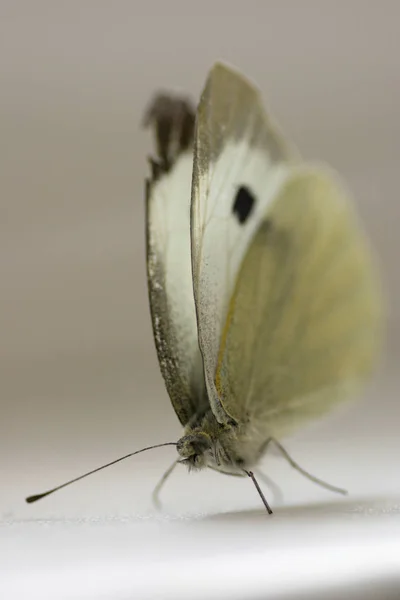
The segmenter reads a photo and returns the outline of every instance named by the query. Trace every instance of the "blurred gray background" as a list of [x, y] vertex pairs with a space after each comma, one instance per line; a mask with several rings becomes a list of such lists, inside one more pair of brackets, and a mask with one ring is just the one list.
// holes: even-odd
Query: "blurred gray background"
[[[151, 141], [140, 126], [144, 107], [156, 89], [179, 89], [197, 98], [211, 64], [218, 58], [230, 62], [256, 81], [274, 115], [305, 157], [326, 160], [343, 174], [351, 188], [380, 260], [390, 308], [388, 356], [378, 386], [365, 404], [314, 433], [314, 446], [304, 437], [310, 455], [324, 453], [325, 433], [337, 424], [337, 438], [354, 451], [348, 462], [358, 469], [355, 435], [374, 444], [377, 429], [388, 445], [377, 444], [378, 461], [371, 479], [378, 476], [394, 447], [399, 416], [396, 369], [400, 316], [398, 220], [400, 216], [398, 194], [400, 139], [400, 3], [395, 0], [305, 0], [190, 2], [186, 0], [29, 2], [0, 1], [0, 283], [0, 471], [2, 475], [2, 511], [14, 511], [25, 493], [35, 492], [147, 444], [176, 439], [180, 430], [159, 373], [150, 324], [145, 275], [144, 232], [144, 184]], [[139, 460], [119, 468], [120, 485], [114, 484], [110, 471], [92, 484], [107, 497], [123, 496], [126, 508], [138, 492], [147, 498], [148, 490], [138, 491], [134, 484], [137, 470], [148, 463]], [[56, 500], [66, 507], [74, 496], [87, 494], [87, 488], [77, 488]], [[166, 468], [174, 455], [171, 449], [161, 462]], [[333, 439], [325, 452], [331, 458], [336, 448]], [[351, 467], [347, 464], [343, 482], [351, 481]], [[160, 469], [149, 470], [153, 484]]]

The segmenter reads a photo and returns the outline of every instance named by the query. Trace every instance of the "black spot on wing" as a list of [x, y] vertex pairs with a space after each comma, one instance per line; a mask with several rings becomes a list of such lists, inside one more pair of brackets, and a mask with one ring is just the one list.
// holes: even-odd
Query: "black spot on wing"
[[232, 208], [233, 213], [237, 218], [240, 224], [244, 224], [246, 222], [253, 210], [256, 202], [256, 198], [249, 189], [248, 187], [244, 186], [240, 186], [237, 191], [234, 202]]

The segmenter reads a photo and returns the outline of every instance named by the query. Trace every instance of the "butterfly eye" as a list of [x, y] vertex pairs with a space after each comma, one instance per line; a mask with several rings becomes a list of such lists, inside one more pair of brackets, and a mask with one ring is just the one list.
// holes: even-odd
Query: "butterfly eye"
[[247, 220], [254, 208], [256, 200], [255, 196], [251, 192], [248, 187], [244, 186], [240, 186], [236, 194], [232, 209], [233, 214], [236, 216], [240, 224], [244, 224]]

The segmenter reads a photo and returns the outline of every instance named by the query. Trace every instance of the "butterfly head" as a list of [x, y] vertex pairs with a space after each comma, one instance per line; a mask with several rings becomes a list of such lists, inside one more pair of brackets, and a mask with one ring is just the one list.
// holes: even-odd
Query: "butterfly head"
[[187, 434], [180, 439], [177, 444], [177, 449], [181, 458], [180, 462], [186, 465], [191, 469], [201, 469], [207, 466], [209, 461], [209, 457], [212, 451], [212, 439], [207, 433], [199, 431]]
[[244, 462], [237, 455], [233, 447], [233, 437], [231, 429], [222, 426], [212, 427], [204, 427], [207, 423], [203, 422], [203, 428], [187, 429], [184, 436], [177, 443], [177, 449], [181, 458], [180, 462], [192, 469], [198, 470], [208, 467], [224, 472], [235, 473], [242, 472]]

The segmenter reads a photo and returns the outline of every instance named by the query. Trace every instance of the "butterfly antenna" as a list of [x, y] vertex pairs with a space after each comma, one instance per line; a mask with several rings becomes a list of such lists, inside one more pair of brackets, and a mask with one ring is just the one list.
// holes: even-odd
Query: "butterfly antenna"
[[269, 514], [273, 514], [273, 512], [268, 503], [256, 479], [253, 472], [251, 471], [244, 470], [244, 471], [250, 478], [254, 484], [261, 499], [268, 513]]
[[137, 454], [150, 450], [161, 447], [168, 446], [174, 446], [178, 445], [174, 442], [168, 442], [147, 447], [134, 452], [128, 454], [104, 465], [99, 467], [84, 474], [71, 480], [43, 493], [29, 496], [25, 499], [27, 503], [33, 503], [61, 489], [86, 477], [126, 459]]

